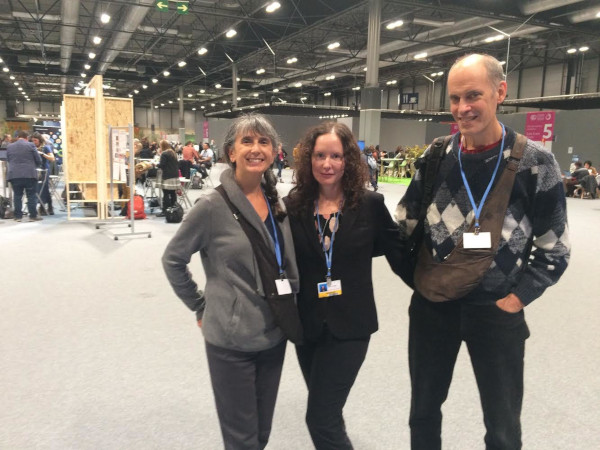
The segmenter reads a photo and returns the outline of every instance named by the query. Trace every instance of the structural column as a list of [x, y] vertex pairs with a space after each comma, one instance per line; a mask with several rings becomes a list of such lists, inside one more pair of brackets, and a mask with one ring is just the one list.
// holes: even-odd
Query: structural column
[[368, 37], [367, 50], [367, 62], [366, 83], [361, 95], [361, 104], [359, 128], [359, 139], [365, 141], [366, 146], [379, 144], [380, 136], [381, 106], [381, 94], [378, 77], [380, 37], [381, 12], [382, 0], [369, 0], [369, 7]]
[[184, 106], [184, 90], [182, 85], [179, 88], [179, 142], [183, 144], [185, 143], [185, 129]]
[[154, 100], [152, 99], [150, 103], [150, 122], [151, 136], [151, 140], [156, 140], [155, 133], [155, 113]]
[[238, 107], [237, 106], [237, 93], [238, 89], [237, 74], [237, 67], [236, 63], [232, 63], [232, 108]]

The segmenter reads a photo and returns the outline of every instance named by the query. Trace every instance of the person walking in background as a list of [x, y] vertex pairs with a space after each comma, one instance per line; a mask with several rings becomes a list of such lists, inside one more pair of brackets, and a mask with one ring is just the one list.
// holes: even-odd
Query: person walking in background
[[353, 448], [346, 431], [342, 412], [348, 396], [367, 353], [370, 337], [378, 328], [372, 281], [372, 257], [385, 255], [394, 269], [401, 260], [404, 249], [397, 227], [385, 206], [383, 196], [365, 189], [368, 174], [355, 139], [348, 127], [340, 123], [326, 122], [309, 130], [300, 142], [296, 170], [297, 184], [285, 200], [289, 214], [301, 283], [298, 298], [298, 306], [304, 330], [305, 344], [296, 346], [297, 356], [308, 390], [306, 421], [316, 450], [345, 450]]
[[163, 193], [163, 200], [162, 209], [160, 213], [155, 216], [159, 217], [164, 217], [167, 209], [173, 206], [177, 203], [177, 190], [181, 188], [181, 183], [179, 179], [179, 166], [176, 153], [172, 150], [171, 146], [166, 140], [162, 140], [159, 145], [160, 151], [160, 159], [157, 168], [161, 170], [161, 175], [160, 179], [157, 183], [157, 187], [161, 188]]
[[49, 182], [50, 166], [55, 160], [54, 152], [51, 146], [47, 144], [44, 137], [39, 132], [34, 132], [31, 137], [32, 141], [38, 151], [42, 159], [42, 163], [40, 167], [45, 170], [44, 179], [40, 187], [41, 189], [39, 193], [40, 194], [41, 202], [38, 213], [43, 216], [48, 215], [54, 215], [52, 200], [49, 188]]
[[[204, 335], [209, 368], [225, 450], [256, 450], [265, 448], [269, 438], [286, 346], [285, 335], [276, 322], [267, 300], [273, 280], [262, 278], [263, 271], [272, 271], [279, 295], [286, 289], [291, 294], [298, 291], [298, 278], [292, 238], [287, 217], [275, 187], [276, 181], [270, 168], [274, 160], [278, 137], [271, 123], [262, 115], [252, 114], [239, 117], [230, 126], [223, 145], [224, 156], [231, 167], [220, 175], [221, 186], [200, 198], [186, 216], [178, 231], [166, 248], [162, 261], [168, 279], [175, 292], [195, 314]], [[207, 280], [204, 292], [199, 290], [187, 267], [193, 255], [199, 251]], [[248, 223], [258, 237], [252, 242], [241, 226], [241, 222]], [[271, 260], [277, 259], [277, 269], [265, 263], [264, 254]], [[266, 249], [264, 253], [255, 253], [255, 246]]]
[[28, 135], [26, 131], [20, 130], [17, 134], [17, 140], [7, 146], [7, 159], [8, 165], [7, 180], [11, 183], [14, 197], [14, 220], [18, 222], [22, 222], [22, 201], [23, 193], [26, 192], [27, 198], [27, 205], [30, 221], [39, 221], [43, 219], [38, 216], [36, 207], [37, 203], [37, 167], [41, 166], [42, 160], [34, 144], [27, 141]]
[[288, 154], [284, 151], [281, 143], [279, 143], [277, 150], [277, 154], [275, 160], [276, 165], [278, 170], [277, 175], [278, 180], [282, 183], [283, 182], [282, 177], [282, 171], [284, 167], [285, 159], [287, 155]]
[[[570, 253], [565, 198], [559, 168], [552, 154], [539, 145], [501, 124], [496, 117], [497, 108], [507, 96], [507, 86], [502, 67], [496, 59], [488, 55], [472, 54], [458, 60], [449, 71], [447, 85], [452, 114], [460, 129], [442, 152], [429, 207], [424, 220], [424, 237], [418, 255], [414, 277], [415, 290], [409, 310], [409, 363], [412, 391], [410, 417], [411, 449], [435, 450], [441, 448], [442, 406], [447, 397], [456, 360], [462, 341], [466, 342], [479, 391], [485, 427], [485, 448], [490, 449], [518, 449], [522, 448], [520, 419], [522, 403], [525, 341], [529, 336], [523, 308], [542, 295], [547, 288], [557, 282], [567, 267]], [[418, 221], [425, 189], [425, 171], [420, 168], [397, 207], [395, 216], [406, 239], [412, 234]], [[425, 151], [425, 165], [433, 151], [434, 145]]]

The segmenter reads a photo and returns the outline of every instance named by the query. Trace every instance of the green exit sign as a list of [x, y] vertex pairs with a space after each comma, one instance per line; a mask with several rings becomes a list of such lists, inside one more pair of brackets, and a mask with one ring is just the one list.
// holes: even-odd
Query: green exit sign
[[162, 11], [168, 11], [169, 7], [169, 5], [168, 0], [157, 0], [156, 2], [156, 6], [157, 10]]
[[183, 15], [187, 15], [189, 11], [189, 3], [187, 2], [177, 2], [177, 11], [178, 13]]

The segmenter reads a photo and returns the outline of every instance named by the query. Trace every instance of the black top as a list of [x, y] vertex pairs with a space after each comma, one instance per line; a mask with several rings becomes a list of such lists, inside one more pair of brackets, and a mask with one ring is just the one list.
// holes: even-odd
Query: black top
[[385, 205], [383, 196], [367, 190], [356, 208], [342, 210], [343, 221], [336, 232], [333, 245], [332, 266], [332, 280], [341, 280], [342, 295], [319, 299], [317, 284], [326, 281], [327, 267], [313, 212], [309, 211], [299, 213], [290, 210], [288, 201], [288, 211], [300, 277], [300, 290], [298, 296], [298, 305], [306, 339], [313, 340], [320, 336], [325, 322], [336, 339], [354, 339], [367, 337], [378, 329], [377, 316], [373, 292], [372, 277], [372, 257], [385, 255], [392, 268], [396, 271], [405, 246], [401, 240], [398, 228]]

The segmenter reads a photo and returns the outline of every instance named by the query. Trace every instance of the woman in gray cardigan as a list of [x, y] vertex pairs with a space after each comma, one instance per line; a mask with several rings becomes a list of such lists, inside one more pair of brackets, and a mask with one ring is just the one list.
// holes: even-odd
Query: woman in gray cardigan
[[[287, 340], [281, 330], [275, 323], [267, 302], [258, 267], [251, 243], [220, 193], [214, 190], [207, 195], [202, 196], [186, 216], [178, 231], [166, 248], [162, 261], [167, 276], [175, 292], [196, 315], [204, 335], [210, 373], [225, 449], [263, 449], [268, 442]], [[226, 136], [223, 148], [225, 156], [231, 167], [221, 174], [221, 183], [232, 204], [259, 233], [267, 246], [275, 253], [278, 246], [280, 251], [279, 266], [293, 293], [298, 292], [298, 278], [292, 237], [283, 204], [277, 197], [276, 180], [269, 168], [273, 163], [278, 142], [278, 137], [273, 127], [262, 115], [254, 114], [238, 118], [231, 126]], [[205, 292], [200, 291], [187, 266], [195, 252], [200, 253], [206, 277]]]

